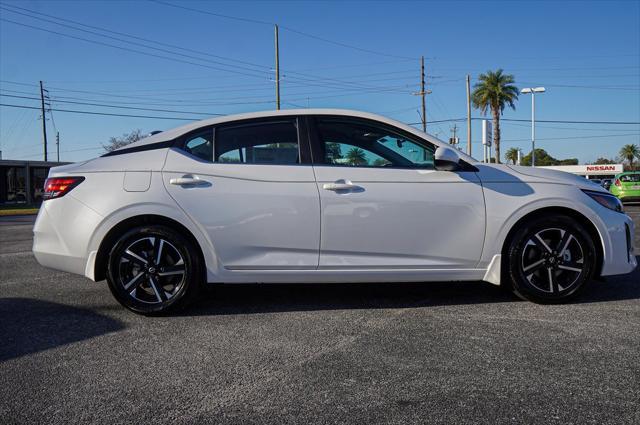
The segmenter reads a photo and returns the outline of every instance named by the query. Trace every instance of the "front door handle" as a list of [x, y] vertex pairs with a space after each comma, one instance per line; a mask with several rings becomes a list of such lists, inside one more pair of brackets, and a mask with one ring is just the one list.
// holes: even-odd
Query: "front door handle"
[[193, 176], [188, 175], [178, 178], [174, 178], [170, 179], [169, 183], [173, 185], [184, 186], [208, 186], [211, 184], [207, 181]]
[[323, 189], [328, 190], [340, 192], [360, 192], [364, 190], [362, 187], [354, 184], [348, 180], [341, 179], [331, 183], [327, 183], [323, 184]]

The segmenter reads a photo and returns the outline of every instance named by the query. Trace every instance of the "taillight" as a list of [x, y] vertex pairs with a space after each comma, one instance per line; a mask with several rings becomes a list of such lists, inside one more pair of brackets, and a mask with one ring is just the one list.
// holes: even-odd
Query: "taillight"
[[45, 200], [57, 198], [64, 196], [67, 193], [82, 182], [86, 178], [79, 176], [75, 177], [58, 177], [50, 178], [46, 179], [44, 186], [44, 190], [42, 198]]
[[619, 179], [615, 179], [615, 183], [614, 181], [615, 186], [620, 187], [621, 187], [621, 181]]

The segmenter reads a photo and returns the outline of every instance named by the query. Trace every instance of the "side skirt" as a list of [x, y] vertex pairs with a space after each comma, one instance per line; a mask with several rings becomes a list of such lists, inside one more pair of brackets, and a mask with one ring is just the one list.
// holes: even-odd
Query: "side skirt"
[[332, 283], [395, 282], [435, 282], [458, 281], [480, 281], [487, 274], [487, 269], [411, 269], [407, 270], [391, 269], [377, 269], [373, 270], [355, 269], [284, 270], [272, 270], [241, 270], [225, 271], [224, 276], [214, 276], [209, 274], [208, 279], [209, 283]]

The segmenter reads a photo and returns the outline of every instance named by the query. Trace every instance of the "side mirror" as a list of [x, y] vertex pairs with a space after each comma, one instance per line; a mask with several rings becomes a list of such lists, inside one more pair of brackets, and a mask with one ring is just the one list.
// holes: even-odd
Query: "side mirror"
[[460, 158], [456, 151], [452, 148], [446, 147], [441, 146], [436, 149], [434, 156], [435, 168], [442, 171], [456, 171], [461, 169], [460, 163]]

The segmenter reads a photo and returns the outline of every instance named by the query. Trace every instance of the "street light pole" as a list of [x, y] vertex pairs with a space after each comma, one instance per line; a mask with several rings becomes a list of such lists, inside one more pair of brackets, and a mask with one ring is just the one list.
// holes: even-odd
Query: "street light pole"
[[532, 146], [531, 167], [535, 166], [535, 93], [543, 93], [547, 90], [543, 87], [536, 87], [534, 88], [523, 88], [521, 91], [522, 94], [531, 94], [532, 102], [532, 116], [531, 120], [532, 124], [531, 135]]

